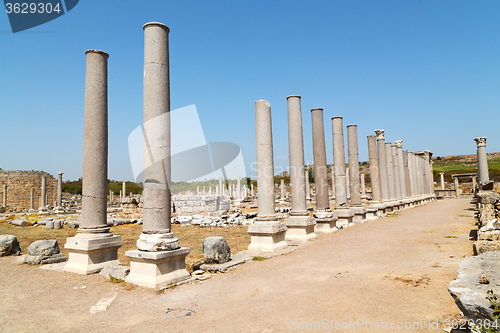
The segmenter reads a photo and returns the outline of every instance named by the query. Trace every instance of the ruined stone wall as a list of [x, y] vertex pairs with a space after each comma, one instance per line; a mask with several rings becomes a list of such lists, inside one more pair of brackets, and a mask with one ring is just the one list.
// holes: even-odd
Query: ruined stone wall
[[224, 210], [229, 211], [231, 202], [228, 196], [214, 196], [177, 195], [173, 195], [172, 198], [173, 205], [175, 206], [175, 210], [177, 214], [208, 214], [215, 213], [219, 211]]
[[[31, 189], [34, 188], [34, 209], [38, 209], [40, 205], [42, 175], [46, 175], [46, 185], [47, 189], [46, 193], [48, 197], [48, 205], [52, 205], [57, 196], [57, 180], [51, 175], [42, 171], [30, 171], [8, 170], [0, 170], [0, 192], [2, 193], [0, 196], [0, 200], [3, 199], [3, 185], [7, 185], [7, 206], [14, 206], [18, 209], [30, 209], [30, 197]], [[1, 200], [0, 202], [0, 207], [2, 204]]]

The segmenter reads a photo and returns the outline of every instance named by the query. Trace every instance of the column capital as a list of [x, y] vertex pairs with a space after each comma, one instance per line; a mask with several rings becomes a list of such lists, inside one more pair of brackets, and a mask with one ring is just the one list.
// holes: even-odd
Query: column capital
[[377, 140], [384, 140], [385, 130], [381, 129], [378, 129], [376, 130], [375, 131], [377, 137]]
[[477, 144], [477, 148], [478, 147], [486, 146], [486, 143], [487, 137], [479, 137], [474, 139], [474, 140]]
[[444, 173], [442, 172], [438, 173], [441, 175], [444, 175]]
[[65, 173], [62, 172], [57, 172], [58, 175], [61, 176]]
[[396, 142], [395, 140], [395, 144], [398, 148], [402, 148], [402, 144], [403, 140], [397, 140]]

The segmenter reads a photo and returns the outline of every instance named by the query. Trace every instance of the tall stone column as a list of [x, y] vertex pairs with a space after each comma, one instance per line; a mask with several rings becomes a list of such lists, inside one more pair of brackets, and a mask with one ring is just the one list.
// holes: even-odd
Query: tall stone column
[[445, 189], [444, 174], [442, 171], [440, 174], [439, 172], [440, 177], [441, 189], [443, 190]]
[[385, 140], [384, 136], [386, 132], [383, 130], [375, 130], [377, 138], [378, 156], [378, 162], [380, 179], [382, 200], [385, 207], [385, 213], [390, 215], [393, 211], [394, 204], [391, 200], [389, 189], [389, 184], [387, 164], [387, 160]]
[[405, 181], [406, 197], [407, 207], [413, 207], [413, 200], [411, 186], [411, 173], [410, 160], [409, 153], [406, 149], [401, 152], [403, 153], [404, 173]]
[[394, 179], [395, 189], [396, 199], [400, 205], [400, 209], [402, 209], [404, 205], [403, 200], [402, 202], [401, 185], [399, 173], [399, 162], [397, 156], [397, 146], [395, 145], [391, 145], [392, 160], [393, 164]]
[[426, 166], [428, 171], [429, 191], [429, 199], [434, 202], [436, 195], [435, 196], [434, 185], [433, 164], [432, 157], [433, 153], [426, 149], [425, 154]]
[[218, 187], [219, 191], [218, 195], [222, 195], [220, 196], [224, 195], [223, 183], [222, 182], [222, 177], [219, 177], [219, 185]]
[[305, 242], [313, 238], [317, 237], [314, 231], [315, 220], [311, 219], [307, 210], [306, 199], [305, 169], [304, 160], [303, 138], [301, 108], [301, 97], [296, 95], [287, 96], [288, 112], [288, 130], [289, 148], [291, 199], [291, 210], [289, 218], [284, 220], [288, 230], [284, 240], [294, 242]]
[[3, 185], [3, 207], [6, 207], [7, 205], [7, 185]]
[[366, 222], [366, 216], [367, 210], [361, 205], [361, 199], [359, 169], [358, 144], [357, 135], [357, 125], [347, 125], [348, 147], [348, 157], [350, 180], [350, 210], [354, 215], [352, 221], [356, 223], [362, 223]]
[[346, 183], [346, 194], [349, 202], [351, 196], [350, 183], [350, 171], [347, 167], [345, 175]]
[[241, 200], [241, 178], [242, 177], [238, 176], [237, 181], [237, 196], [238, 200]]
[[389, 193], [392, 205], [393, 211], [399, 211], [399, 202], [397, 199], [396, 192], [396, 188], [394, 174], [394, 170], [392, 156], [392, 152], [391, 143], [387, 142], [385, 144], [386, 160], [387, 166], [387, 170], [389, 185]]
[[248, 232], [251, 236], [251, 242], [248, 248], [251, 251], [256, 251], [273, 252], [287, 247], [285, 240], [285, 233], [287, 229], [284, 223], [280, 223], [277, 217], [275, 210], [274, 173], [273, 150], [271, 108], [270, 102], [264, 100], [257, 100], [255, 104], [256, 151], [257, 179], [258, 215], [254, 224], [248, 226]]
[[483, 189], [483, 186], [490, 190], [489, 182], [490, 184], [488, 165], [486, 147], [486, 143], [487, 137], [479, 137], [474, 139], [477, 145], [478, 170], [478, 181], [480, 189]]
[[396, 141], [395, 141], [397, 153], [396, 154], [398, 160], [399, 172], [400, 185], [401, 197], [405, 208], [407, 208], [409, 204], [408, 195], [406, 187], [405, 169], [403, 152], [402, 145], [403, 140], [398, 140]]
[[63, 270], [83, 274], [90, 274], [98, 272], [107, 265], [116, 265], [120, 264], [117, 258], [117, 249], [122, 245], [121, 236], [113, 235], [107, 225], [107, 196], [108, 140], [108, 105], [107, 70], [108, 54], [98, 50], [86, 50], [86, 71], [84, 125], [82, 203], [82, 216], [79, 230], [75, 237], [67, 238], [65, 247], [69, 252], [69, 260]]
[[62, 206], [62, 177], [63, 173], [61, 172], [57, 172], [58, 176], [57, 191], [58, 189], [57, 196], [57, 205], [55, 208], [55, 213], [58, 214], [64, 213], [64, 209]]
[[48, 214], [47, 204], [46, 199], [46, 176], [44, 175], [42, 175], [41, 188], [41, 193], [40, 202], [39, 213], [42, 214]]
[[305, 185], [306, 201], [311, 199], [310, 192], [310, 187], [309, 174], [307, 169], [305, 169]]
[[370, 171], [371, 188], [372, 194], [372, 199], [371, 203], [369, 207], [369, 212], [374, 209], [377, 211], [372, 213], [369, 217], [371, 219], [384, 215], [386, 206], [384, 205], [383, 201], [380, 176], [379, 159], [377, 153], [377, 138], [373, 135], [367, 136], [369, 157]]
[[334, 163], [335, 193], [335, 205], [334, 216], [337, 217], [337, 228], [347, 228], [352, 221], [354, 216], [354, 214], [349, 208], [347, 201], [347, 187], [346, 178], [345, 155], [344, 145], [343, 126], [343, 117], [332, 117], [332, 124], [333, 147]]
[[283, 200], [285, 199], [285, 188], [284, 179], [281, 179], [280, 186], [280, 199]]
[[178, 239], [173, 236], [171, 229], [171, 193], [170, 189], [171, 175], [171, 148], [169, 54], [168, 44], [169, 28], [161, 23], [152, 22], [144, 25], [144, 80], [143, 125], [144, 129], [143, 152], [143, 176], [144, 180], [143, 199], [143, 230], [137, 242], [137, 249], [125, 253], [130, 259], [130, 274], [126, 277], [127, 282], [151, 288], [161, 288], [169, 284], [188, 279], [190, 275], [185, 268], [185, 258], [190, 252], [189, 248], [179, 247]]
[[474, 197], [476, 196], [477, 192], [477, 178], [476, 176], [472, 176], [473, 192]]
[[458, 199], [460, 197], [459, 182], [458, 178], [456, 177], [454, 180], [454, 185], [456, 198]]
[[124, 180], [122, 183], [122, 188], [123, 198], [126, 198], [127, 197], [126, 192], [127, 194], [126, 189], [126, 183]]
[[312, 125], [313, 145], [314, 168], [315, 176], [316, 193], [315, 197], [316, 201], [316, 207], [313, 215], [316, 221], [316, 224], [314, 229], [315, 233], [330, 233], [336, 231], [336, 218], [333, 217], [333, 213], [330, 208], [329, 199], [329, 190], [326, 153], [324, 128], [323, 113], [323, 108], [316, 108], [311, 110]]
[[29, 213], [33, 213], [37, 211], [34, 210], [34, 188], [31, 188], [30, 197], [30, 206]]

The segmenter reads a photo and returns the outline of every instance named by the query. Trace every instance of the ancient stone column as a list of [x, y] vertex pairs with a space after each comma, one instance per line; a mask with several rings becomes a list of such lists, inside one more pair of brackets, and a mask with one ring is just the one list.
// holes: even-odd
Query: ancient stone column
[[459, 182], [457, 176], [454, 180], [454, 185], [456, 198], [458, 199], [460, 197], [459, 186]]
[[489, 178], [489, 174], [487, 156], [486, 147], [486, 143], [487, 137], [479, 137], [474, 139], [477, 145], [478, 168], [478, 177], [479, 187], [481, 188], [489, 183], [490, 179]]
[[55, 213], [57, 214], [64, 213], [64, 209], [62, 206], [62, 177], [63, 173], [62, 172], [58, 172], [58, 178], [57, 191], [58, 189], [57, 196], [57, 203], [56, 201], [57, 206], [55, 208]]
[[6, 207], [7, 205], [7, 185], [3, 185], [3, 207]]
[[251, 251], [261, 252], [259, 251], [271, 252], [280, 250], [288, 246], [285, 240], [285, 233], [287, 229], [285, 224], [279, 222], [275, 212], [274, 172], [273, 151], [272, 131], [271, 106], [269, 102], [265, 100], [257, 100], [255, 104], [256, 151], [257, 179], [258, 215], [254, 224], [248, 226], [248, 232], [251, 236], [251, 242], [248, 249]]
[[365, 181], [365, 175], [364, 173], [360, 173], [361, 191], [361, 199], [366, 201], [367, 197]]
[[432, 157], [433, 153], [427, 150], [426, 149], [427, 155], [426, 160], [428, 171], [429, 178], [428, 176], [429, 184], [429, 190], [430, 200], [433, 201], [436, 199], [435, 191], [434, 187], [434, 183], [433, 164]]
[[413, 207], [413, 201], [411, 189], [411, 173], [410, 162], [409, 153], [406, 149], [401, 152], [403, 153], [404, 173], [405, 179], [406, 197], [407, 203], [407, 207]]
[[[430, 193], [433, 192], [433, 183], [432, 178], [433, 178], [429, 171], [430, 161], [430, 151], [424, 149], [423, 154], [423, 161], [424, 177], [425, 185], [424, 183], [425, 189], [425, 194], [428, 199], [432, 194]], [[432, 187], [431, 185], [432, 182]]]
[[122, 183], [122, 188], [123, 198], [126, 198], [126, 183], [124, 180]]
[[343, 117], [332, 117], [332, 124], [333, 149], [334, 161], [335, 191], [335, 205], [334, 216], [338, 219], [336, 224], [338, 228], [347, 228], [352, 221], [354, 214], [349, 208], [347, 201], [347, 188], [346, 177], [345, 156], [343, 130]]
[[371, 135], [367, 136], [368, 144], [369, 159], [370, 169], [370, 175], [372, 195], [372, 200], [367, 212], [369, 213], [368, 218], [372, 219], [376, 218], [385, 214], [385, 209], [386, 207], [383, 203], [382, 198], [383, 200], [381, 185], [380, 172], [379, 163], [379, 159], [377, 155], [377, 144], [375, 135]]
[[289, 156], [291, 195], [291, 210], [289, 218], [285, 220], [287, 231], [285, 237], [285, 241], [291, 241], [304, 242], [316, 237], [314, 230], [315, 221], [311, 219], [307, 210], [306, 199], [305, 169], [304, 160], [303, 138], [300, 96], [295, 95], [287, 96], [288, 112], [288, 128], [289, 150]]
[[315, 233], [330, 233], [336, 231], [336, 218], [333, 217], [333, 213], [330, 208], [329, 199], [329, 190], [327, 168], [323, 113], [323, 108], [316, 108], [311, 110], [312, 125], [313, 145], [314, 169], [316, 191], [315, 195], [316, 203], [316, 207], [313, 215], [316, 220], [316, 224], [314, 228]]
[[385, 140], [384, 136], [385, 132], [384, 130], [375, 130], [377, 138], [378, 154], [378, 162], [380, 179], [382, 199], [383, 203], [385, 207], [385, 213], [390, 214], [393, 212], [393, 208], [394, 204], [391, 200], [389, 189], [389, 180], [388, 175], [387, 160]]
[[34, 207], [34, 190], [32, 187], [30, 194], [30, 207], [29, 211], [30, 213], [35, 212]]
[[213, 195], [212, 194], [212, 188], [210, 185], [209, 190], [209, 196]]
[[440, 174], [439, 172], [440, 177], [441, 189], [443, 190], [445, 189], [444, 174], [442, 171]]
[[237, 198], [240, 199], [241, 199], [241, 180], [240, 176], [238, 176], [237, 181]]
[[284, 179], [281, 179], [280, 186], [280, 198], [281, 200], [285, 199], [285, 188]]
[[407, 208], [409, 204], [408, 195], [406, 187], [405, 169], [403, 152], [402, 145], [403, 140], [396, 140], [395, 143], [397, 148], [397, 152], [396, 153], [398, 162], [399, 170], [400, 187], [401, 195], [402, 200], [405, 208]]
[[185, 268], [185, 258], [190, 252], [189, 248], [179, 247], [178, 239], [173, 236], [171, 229], [171, 193], [170, 189], [171, 175], [171, 148], [169, 54], [168, 44], [169, 28], [161, 23], [152, 22], [144, 25], [144, 82], [143, 115], [144, 138], [143, 173], [144, 182], [143, 197], [143, 230], [137, 242], [138, 249], [125, 252], [130, 260], [130, 274], [126, 277], [127, 282], [151, 288], [161, 288], [167, 285], [187, 279], [191, 276]]
[[201, 195], [200, 194], [200, 188], [201, 187], [197, 186], [197, 196]]
[[206, 188], [204, 185], [203, 190], [203, 196], [207, 195], [206, 194]]
[[347, 125], [348, 147], [348, 159], [350, 179], [350, 211], [354, 214], [352, 222], [358, 223], [362, 223], [366, 222], [366, 214], [367, 210], [362, 206], [361, 201], [359, 170], [358, 144], [357, 135], [357, 125]]
[[395, 145], [391, 145], [391, 149], [393, 165], [394, 178], [395, 190], [396, 198], [400, 204], [400, 208], [402, 208], [403, 204], [402, 202], [401, 185], [399, 171], [399, 161], [397, 155], [397, 146]]
[[476, 176], [472, 176], [473, 191], [473, 195], [476, 196], [477, 192], [477, 178]]
[[389, 185], [389, 193], [393, 207], [393, 211], [399, 211], [399, 202], [397, 199], [396, 193], [396, 189], [394, 173], [394, 169], [392, 157], [392, 152], [391, 143], [387, 142], [385, 144], [386, 160], [387, 166], [387, 170]]
[[83, 163], [82, 204], [82, 215], [79, 230], [75, 237], [67, 238], [65, 247], [69, 252], [69, 259], [64, 270], [82, 274], [89, 274], [99, 272], [105, 265], [116, 265], [120, 264], [117, 258], [117, 250], [122, 244], [121, 237], [110, 232], [107, 223], [107, 200], [108, 124], [108, 107], [107, 68], [108, 54], [102, 51], [94, 50], [87, 50], [86, 55], [86, 71], [84, 125]]
[[222, 195], [221, 196], [224, 194], [223, 191], [224, 193], [223, 188], [222, 177], [219, 177], [219, 183], [218, 190], [219, 188], [218, 195]]
[[251, 184], [251, 193], [252, 199], [254, 196], [254, 186], [252, 182]]
[[47, 204], [46, 199], [46, 176], [44, 175], [42, 176], [41, 189], [41, 193], [40, 202], [39, 213], [44, 214], [48, 214]]

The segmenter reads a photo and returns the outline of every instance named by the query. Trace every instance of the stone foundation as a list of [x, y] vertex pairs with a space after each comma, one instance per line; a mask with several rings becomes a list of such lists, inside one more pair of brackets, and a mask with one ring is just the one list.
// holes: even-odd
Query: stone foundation
[[229, 196], [222, 196], [208, 195], [204, 196], [202, 195], [198, 196], [192, 195], [172, 195], [172, 201], [175, 208], [175, 212], [178, 214], [207, 214], [216, 213], [221, 210], [230, 211], [231, 201]]

